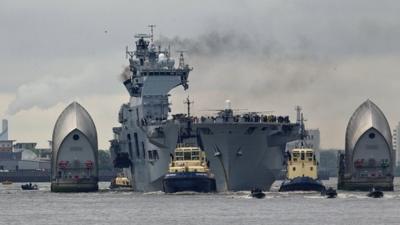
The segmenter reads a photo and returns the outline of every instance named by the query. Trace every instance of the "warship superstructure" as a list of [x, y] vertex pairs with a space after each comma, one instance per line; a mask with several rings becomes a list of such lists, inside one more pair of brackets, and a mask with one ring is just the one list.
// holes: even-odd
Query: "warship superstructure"
[[113, 155], [115, 167], [124, 169], [124, 173], [131, 179], [135, 191], [155, 191], [162, 190], [162, 179], [168, 171], [168, 167], [178, 142], [195, 144], [205, 151], [211, 172], [215, 174], [217, 191], [228, 191], [249, 190], [253, 188], [268, 189], [280, 172], [283, 165], [285, 146], [288, 141], [298, 139], [299, 124], [290, 122], [288, 117], [275, 116], [256, 113], [234, 114], [234, 110], [229, 106], [222, 110], [214, 117], [193, 117], [188, 114], [178, 114], [169, 119], [170, 105], [168, 101], [169, 91], [178, 86], [182, 86], [186, 90], [188, 86], [188, 76], [191, 69], [184, 61], [183, 54], [180, 52], [179, 63], [176, 68], [169, 50], [163, 50], [153, 42], [153, 31], [150, 35], [142, 34], [136, 36], [136, 50], [132, 52], [128, 51], [129, 59], [129, 74], [123, 82], [130, 95], [130, 103], [123, 104], [119, 113], [119, 121], [122, 126], [113, 128], [115, 138], [111, 142], [111, 151]]
[[181, 85], [186, 90], [188, 87], [188, 76], [191, 69], [188, 65], [184, 63], [183, 53], [181, 52], [179, 60], [179, 66], [175, 68], [175, 60], [171, 59], [169, 50], [163, 50], [153, 42], [153, 31], [151, 35], [143, 34], [134, 35], [137, 38], [135, 51], [125, 51], [129, 57], [129, 75], [124, 79], [124, 84], [130, 95], [130, 99], [129, 103], [123, 104], [119, 113], [119, 121], [122, 127], [117, 127], [113, 129], [115, 137], [111, 142], [111, 151], [115, 158], [114, 163], [115, 167], [124, 169], [124, 172], [131, 180], [134, 190], [139, 191], [155, 191], [162, 190], [162, 180], [168, 169], [170, 161], [170, 157], [173, 153], [177, 144], [179, 125], [172, 120], [168, 120], [168, 115], [171, 110], [168, 98], [169, 96], [168, 92], [174, 88]]

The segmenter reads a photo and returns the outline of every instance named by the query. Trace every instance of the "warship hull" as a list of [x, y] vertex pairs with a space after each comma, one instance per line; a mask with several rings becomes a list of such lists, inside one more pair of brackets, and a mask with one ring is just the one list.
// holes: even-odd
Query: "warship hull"
[[130, 180], [135, 191], [149, 192], [152, 191], [160, 191], [163, 187], [162, 181], [168, 170], [170, 161], [178, 140], [178, 124], [173, 124], [171, 120], [166, 125], [158, 126], [148, 126], [143, 129], [136, 127], [129, 129], [123, 132], [123, 135], [128, 136], [128, 134], [133, 134], [131, 138], [127, 138], [127, 142], [121, 146], [124, 152], [128, 152], [132, 160], [132, 166], [124, 169], [124, 174], [126, 174]]
[[287, 142], [296, 139], [298, 134], [298, 130], [295, 125], [252, 123], [215, 123], [213, 124], [200, 124], [196, 126], [199, 134], [199, 145], [205, 152], [210, 165], [211, 172], [215, 175], [217, 191], [235, 191], [250, 190], [256, 188], [267, 191], [279, 175], [283, 165], [285, 146]]

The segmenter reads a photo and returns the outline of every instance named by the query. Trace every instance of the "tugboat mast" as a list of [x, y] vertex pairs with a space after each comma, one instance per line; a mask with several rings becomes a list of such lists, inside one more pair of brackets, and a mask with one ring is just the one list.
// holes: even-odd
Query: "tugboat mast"
[[300, 145], [301, 147], [305, 147], [306, 145], [305, 140], [308, 135], [306, 130], [305, 127], [304, 121], [305, 121], [303, 114], [301, 111], [303, 109], [299, 106], [296, 106], [295, 108], [297, 115], [297, 119], [296, 119], [298, 124], [300, 124], [299, 134], [300, 138]]
[[195, 103], [192, 101], [190, 101], [189, 97], [189, 95], [184, 102], [185, 105], [186, 103], [187, 107], [187, 117], [190, 118], [191, 117], [190, 114], [190, 108], [191, 104]]

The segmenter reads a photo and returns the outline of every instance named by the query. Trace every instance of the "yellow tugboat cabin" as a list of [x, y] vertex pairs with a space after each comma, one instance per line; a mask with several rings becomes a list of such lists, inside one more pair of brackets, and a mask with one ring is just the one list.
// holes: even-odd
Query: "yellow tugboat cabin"
[[317, 179], [317, 161], [315, 155], [314, 150], [310, 148], [296, 148], [291, 151], [290, 156], [288, 159], [287, 168], [287, 177], [288, 179], [292, 179], [298, 177], [309, 177], [315, 179]]
[[172, 161], [169, 166], [169, 173], [190, 172], [199, 172], [206, 173], [209, 171], [206, 160], [205, 154], [199, 147], [180, 145], [175, 149], [174, 157]]

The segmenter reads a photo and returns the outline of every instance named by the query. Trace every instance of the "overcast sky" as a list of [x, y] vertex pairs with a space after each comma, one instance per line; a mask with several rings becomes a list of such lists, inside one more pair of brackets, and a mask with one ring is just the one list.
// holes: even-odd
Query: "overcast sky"
[[125, 45], [133, 46], [133, 34], [148, 32], [147, 24], [156, 24], [156, 38], [166, 44], [171, 44], [174, 50], [187, 50], [186, 62], [195, 68], [189, 76], [190, 90], [185, 93], [180, 86], [172, 92], [172, 108], [174, 113], [184, 111], [183, 99], [189, 94], [195, 102], [194, 110], [197, 115], [205, 113], [204, 109], [223, 107], [225, 99], [230, 99], [234, 108], [245, 108], [254, 111], [273, 110], [278, 114], [295, 116], [294, 105], [302, 105], [307, 122], [307, 127], [320, 129], [322, 148], [343, 148], [346, 125], [352, 113], [364, 101], [369, 98], [383, 110], [393, 128], [400, 119], [400, 107], [398, 102], [400, 91], [400, 1], [350, 1], [290, 0], [248, 1], [186, 1], [182, 0], [138, 1], [124, 0], [114, 1], [12, 1], [2, 0], [0, 6], [0, 117], [10, 119], [10, 138], [20, 141], [33, 141], [46, 148], [58, 115], [73, 100], [79, 101], [91, 114], [97, 126], [100, 148], [108, 148], [108, 142], [112, 137], [112, 127], [117, 125], [117, 115], [120, 105], [129, 100], [128, 95], [118, 77], [127, 63], [124, 53]]

